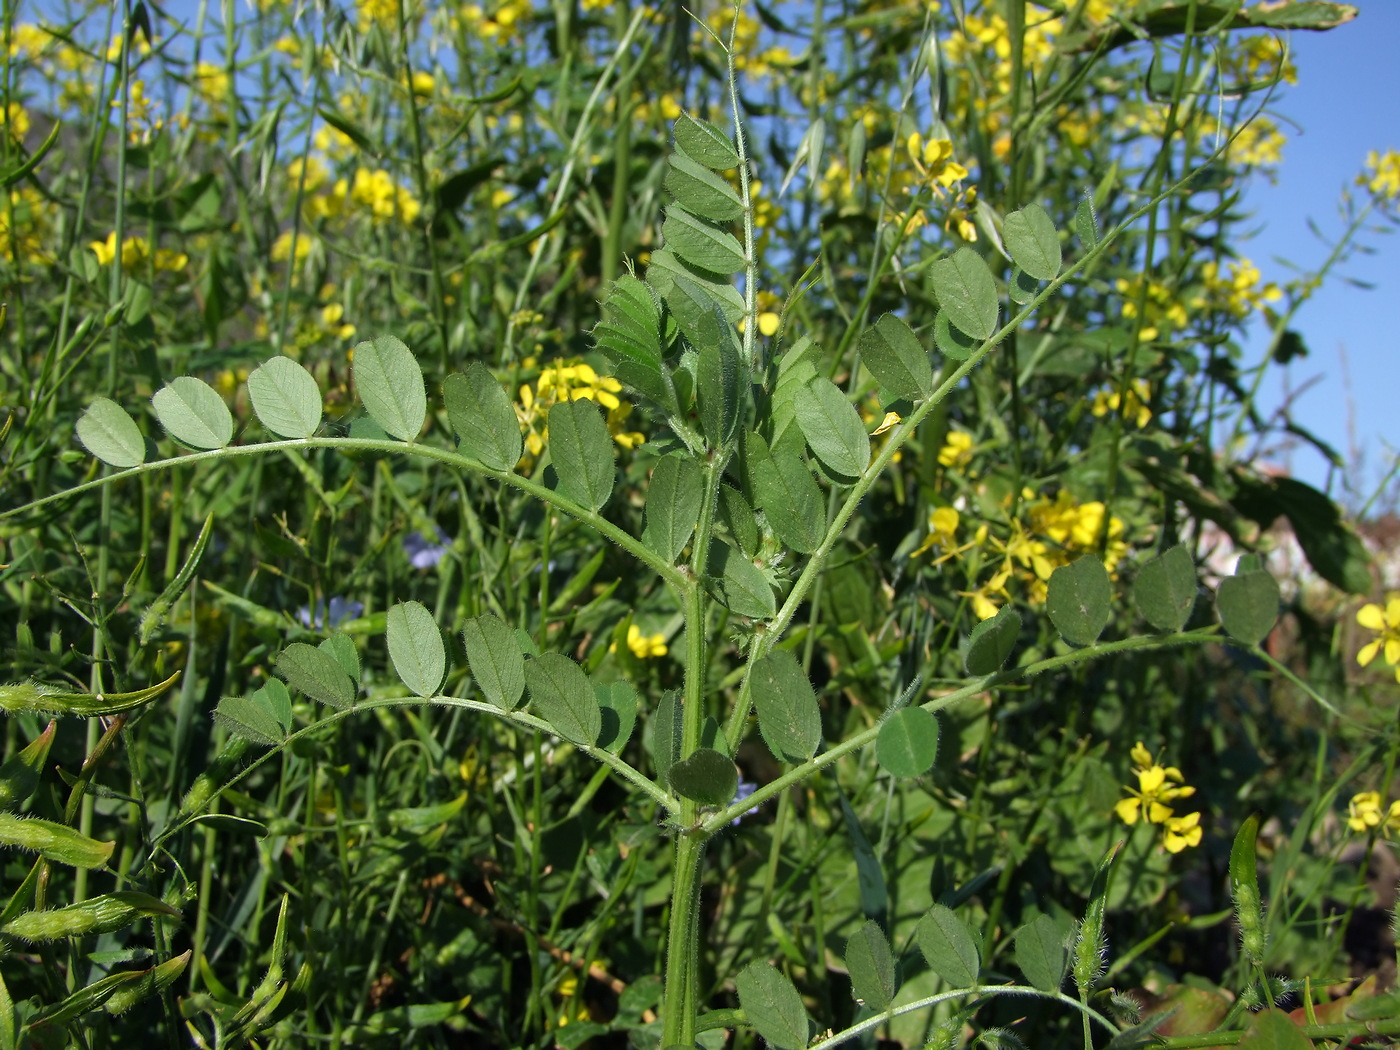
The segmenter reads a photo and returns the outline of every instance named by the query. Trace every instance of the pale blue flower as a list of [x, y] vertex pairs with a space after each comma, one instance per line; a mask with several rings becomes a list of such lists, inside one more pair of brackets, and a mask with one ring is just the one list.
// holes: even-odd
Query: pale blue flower
[[419, 531], [414, 531], [407, 534], [401, 542], [413, 568], [424, 569], [435, 567], [447, 552], [450, 545], [450, 540], [440, 527], [435, 527], [437, 534], [437, 543], [433, 543]]
[[317, 601], [314, 612], [308, 605], [298, 608], [297, 617], [304, 627], [318, 631], [333, 629], [345, 621], [357, 618], [363, 613], [365, 607], [363, 602], [348, 600], [339, 596], [334, 596], [326, 603], [324, 599]]
[[[751, 796], [759, 785], [755, 783], [739, 780], [734, 797], [731, 801], [731, 805], [744, 800]], [[738, 825], [744, 817], [757, 813], [759, 808], [755, 806], [732, 820], [732, 825]]]

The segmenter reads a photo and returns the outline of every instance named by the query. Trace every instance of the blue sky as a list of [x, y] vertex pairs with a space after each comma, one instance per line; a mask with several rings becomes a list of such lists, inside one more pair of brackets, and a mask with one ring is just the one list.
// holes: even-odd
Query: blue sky
[[[1357, 20], [1326, 33], [1294, 32], [1290, 40], [1299, 77], [1272, 108], [1289, 138], [1275, 185], [1260, 177], [1249, 188], [1244, 199], [1259, 233], [1241, 249], [1262, 269], [1264, 279], [1282, 283], [1292, 275], [1283, 260], [1310, 271], [1323, 262], [1330, 250], [1308, 230], [1310, 217], [1323, 233], [1335, 238], [1346, 226], [1338, 210], [1339, 194], [1348, 185], [1364, 200], [1364, 191], [1352, 184], [1370, 150], [1400, 149], [1400, 0], [1360, 0]], [[1340, 274], [1376, 286], [1367, 291], [1334, 278], [1304, 305], [1291, 326], [1302, 335], [1311, 354], [1276, 373], [1264, 386], [1264, 408], [1280, 405], [1286, 392], [1317, 379], [1294, 403], [1294, 419], [1329, 443], [1349, 461], [1348, 471], [1331, 479], [1330, 494], [1348, 506], [1358, 507], [1370, 496], [1400, 450], [1400, 335], [1392, 302], [1400, 292], [1400, 238], [1372, 233], [1361, 237], [1376, 253], [1354, 255]], [[1273, 457], [1299, 478], [1321, 487], [1328, 481], [1328, 468], [1320, 454], [1301, 446], [1288, 455]], [[1247, 364], [1257, 363], [1267, 346], [1262, 329], [1247, 345]]]

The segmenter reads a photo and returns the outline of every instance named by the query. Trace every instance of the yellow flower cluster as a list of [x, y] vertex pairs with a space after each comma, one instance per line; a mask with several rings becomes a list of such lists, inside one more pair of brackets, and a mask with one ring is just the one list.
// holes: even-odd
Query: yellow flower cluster
[[1248, 259], [1229, 262], [1227, 272], [1222, 276], [1218, 262], [1213, 260], [1206, 263], [1201, 271], [1205, 297], [1197, 300], [1197, 305], [1203, 308], [1224, 310], [1236, 318], [1243, 319], [1267, 303], [1279, 300], [1282, 296], [1281, 290], [1273, 282], [1261, 284], [1262, 277], [1258, 268]]
[[489, 15], [480, 4], [468, 4], [462, 7], [461, 16], [469, 31], [487, 43], [499, 45], [523, 34], [527, 23], [533, 12], [529, 0], [505, 0]]
[[1282, 163], [1282, 149], [1287, 140], [1275, 122], [1266, 117], [1258, 116], [1240, 130], [1229, 148], [1228, 157], [1231, 163], [1250, 167], [1271, 168]]
[[1393, 800], [1383, 811], [1380, 793], [1373, 791], [1359, 793], [1353, 796], [1348, 805], [1348, 826], [1355, 832], [1369, 832], [1377, 829], [1387, 837], [1395, 832], [1400, 832], [1400, 799]]
[[1201, 843], [1200, 812], [1193, 812], [1177, 817], [1172, 802], [1195, 794], [1195, 788], [1185, 784], [1179, 768], [1161, 766], [1139, 741], [1130, 753], [1135, 765], [1134, 772], [1138, 782], [1137, 788], [1126, 787], [1129, 797], [1120, 800], [1113, 810], [1126, 825], [1134, 826], [1140, 817], [1149, 823], [1160, 825], [1163, 833], [1163, 845], [1173, 855]]
[[[1104, 530], [1105, 505], [1100, 501], [1078, 502], [1065, 490], [1061, 489], [1054, 500], [1042, 499], [1030, 504], [1026, 509], [1033, 531], [1048, 538], [1060, 548], [1055, 557], [1056, 565], [1067, 564], [1081, 554], [1095, 549]], [[1127, 545], [1123, 538], [1125, 526], [1121, 519], [1111, 516], [1107, 529], [1107, 545], [1104, 555], [1104, 565], [1111, 573], [1127, 552]]]
[[[668, 650], [664, 634], [658, 633], [649, 636], [643, 634], [639, 626], [634, 623], [629, 626], [626, 643], [632, 654], [638, 659], [646, 659], [665, 656]], [[616, 642], [609, 646], [609, 652], [616, 652]]]
[[[777, 73], [782, 73], [796, 61], [788, 48], [776, 45], [761, 49], [758, 45], [761, 25], [757, 19], [741, 9], [738, 13], [738, 22], [734, 24], [735, 8], [723, 3], [707, 18], [708, 24], [718, 37], [728, 45], [733, 24], [733, 49], [736, 70], [756, 79], [764, 79]], [[696, 30], [695, 40], [699, 45], [704, 39], [701, 30]]]
[[1135, 320], [1139, 314], [1141, 300], [1143, 306], [1143, 324], [1138, 337], [1143, 341], [1150, 341], [1162, 337], [1169, 337], [1172, 332], [1186, 327], [1189, 317], [1185, 306], [1174, 288], [1140, 275], [1132, 279], [1120, 278], [1116, 281], [1117, 290], [1123, 298], [1122, 315]]
[[[129, 140], [134, 144], [149, 144], [157, 133], [164, 127], [164, 120], [156, 115], [155, 104], [146, 93], [144, 81], [137, 79], [129, 81], [126, 100]], [[111, 104], [115, 108], [120, 109], [122, 103], [120, 99], [114, 99]]]
[[[978, 108], [984, 131], [996, 156], [1005, 158], [1010, 152], [1009, 105], [1012, 83], [1011, 30], [1002, 14], [969, 12], [962, 23], [963, 32], [953, 35], [944, 45], [944, 58], [965, 83], [966, 93], [982, 95]], [[1037, 70], [1055, 57], [1058, 37], [1064, 27], [1064, 19], [1048, 10], [1041, 12], [1028, 11], [1023, 36], [1023, 62], [1028, 70]], [[1087, 0], [1080, 11], [1080, 26], [1101, 24], [1111, 19], [1117, 0]], [[970, 73], [974, 65], [984, 72]]]
[[964, 431], [950, 430], [945, 439], [945, 443], [938, 453], [938, 461], [943, 467], [951, 469], [962, 469], [971, 463], [974, 451], [974, 443], [972, 435]]
[[5, 109], [6, 119], [6, 130], [10, 138], [17, 143], [23, 143], [28, 134], [31, 124], [29, 114], [23, 105], [17, 102], [10, 101]]
[[357, 167], [352, 182], [343, 178], [336, 181], [329, 194], [328, 209], [330, 214], [343, 214], [347, 209], [347, 202], [368, 214], [372, 221], [379, 223], [396, 220], [411, 224], [421, 212], [421, 204], [408, 190], [396, 184], [388, 172], [382, 169], [368, 170]]
[[[125, 238], [120, 248], [121, 266], [126, 272], [133, 272], [142, 268], [149, 260], [157, 271], [179, 272], [188, 265], [189, 260], [187, 254], [164, 249], [156, 249], [153, 253], [147, 240], [139, 235]], [[117, 255], [116, 234], [113, 230], [104, 241], [91, 241], [89, 247], [95, 254], [100, 265], [109, 265]]]
[[1400, 596], [1391, 595], [1384, 607], [1374, 603], [1365, 605], [1357, 612], [1356, 619], [1359, 625], [1371, 631], [1376, 632], [1378, 636], [1359, 651], [1357, 661], [1360, 666], [1367, 667], [1382, 651], [1386, 662], [1395, 668], [1396, 679], [1400, 682]]
[[[633, 406], [616, 395], [622, 391], [621, 383], [612, 376], [600, 377], [590, 365], [576, 360], [555, 362], [542, 368], [534, 385], [527, 383], [521, 385], [516, 412], [523, 428], [526, 453], [522, 460], [522, 464], [541, 454], [548, 440], [546, 420], [549, 407], [557, 403], [582, 399], [592, 400], [607, 410], [607, 427], [615, 442], [623, 448], [632, 449], [646, 441], [644, 434], [626, 430], [626, 423]], [[525, 367], [534, 367], [533, 358], [524, 361]]]
[[1372, 151], [1368, 154], [1365, 171], [1358, 178], [1358, 183], [1367, 187], [1374, 197], [1380, 200], [1393, 202], [1400, 197], [1400, 152], [1389, 150], [1382, 154]]
[[[1122, 410], [1125, 417], [1133, 420], [1138, 428], [1145, 427], [1152, 417], [1152, 413], [1147, 404], [1151, 397], [1151, 386], [1146, 380], [1139, 378], [1133, 380], [1126, 394], [1126, 407]], [[1111, 413], [1117, 414], [1124, 401], [1118, 389], [1100, 391], [1095, 394], [1091, 409], [1092, 415], [1099, 418], [1105, 417]]]
[[[1064, 489], [1053, 499], [1034, 499], [1034, 492], [1029, 489], [1023, 491], [1025, 520], [1011, 520], [1007, 537], [994, 536], [986, 525], [980, 526], [972, 542], [956, 553], [975, 547], [987, 548], [997, 569], [991, 577], [972, 590], [959, 593], [971, 601], [974, 614], [980, 619], [989, 619], [1010, 596], [1008, 585], [1014, 577], [1024, 589], [1027, 602], [1037, 605], [1045, 602], [1049, 578], [1057, 568], [1098, 549], [1099, 536], [1104, 527], [1105, 505], [1099, 501], [1080, 503]], [[1108, 523], [1106, 548], [1103, 554], [1104, 565], [1111, 573], [1127, 552], [1124, 521], [1113, 516]]]
[[908, 137], [906, 144], [909, 155], [920, 176], [941, 195], [944, 190], [951, 188], [953, 184], [967, 177], [969, 170], [953, 159], [953, 146], [951, 140], [945, 138], [931, 139], [925, 142], [917, 130]]
[[0, 209], [0, 250], [9, 258], [25, 262], [48, 263], [53, 259], [46, 246], [54, 224], [54, 205], [40, 190], [26, 184], [9, 189], [9, 207]]

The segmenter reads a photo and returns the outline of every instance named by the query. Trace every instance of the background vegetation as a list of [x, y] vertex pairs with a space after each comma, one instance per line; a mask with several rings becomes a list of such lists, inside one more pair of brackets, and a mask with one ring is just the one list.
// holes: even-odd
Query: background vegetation
[[[1319, 271], [1272, 282], [1247, 256], [1242, 187], [1282, 163], [1287, 139], [1268, 102], [1293, 79], [1288, 30], [1361, 31], [1343, 3], [1241, 5], [1193, 0], [645, 5], [599, 0], [478, 4], [26, 5], [5, 0], [0, 516], [5, 732], [0, 1046], [110, 1046], [136, 1037], [196, 1046], [806, 1045], [809, 1037], [920, 1046], [1327, 1045], [1399, 1031], [1392, 934], [1400, 603], [1328, 496], [1263, 469], [1255, 453], [1279, 435], [1254, 400], [1267, 369], [1306, 351], [1288, 321], [1323, 279], [1397, 215], [1400, 155], [1374, 155], [1344, 197], [1334, 254]], [[1245, 360], [1239, 333], [1261, 313], [1274, 335], [1265, 360]]]

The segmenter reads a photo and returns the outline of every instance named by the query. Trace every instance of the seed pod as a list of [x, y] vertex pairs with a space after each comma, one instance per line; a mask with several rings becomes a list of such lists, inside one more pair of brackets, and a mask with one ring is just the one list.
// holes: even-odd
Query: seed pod
[[178, 670], [166, 680], [141, 690], [123, 693], [61, 693], [47, 685], [31, 682], [0, 686], [0, 712], [11, 714], [21, 713], [66, 715], [84, 717], [110, 716], [139, 706], [165, 692], [179, 677], [182, 672]]
[[198, 776], [187, 791], [182, 801], [175, 822], [180, 821], [204, 811], [217, 788], [222, 786], [250, 746], [249, 740], [235, 735], [229, 740], [224, 749], [203, 773]]
[[160, 915], [178, 917], [180, 913], [153, 896], [135, 891], [118, 891], [61, 908], [22, 913], [0, 928], [0, 933], [31, 942], [54, 941], [76, 936], [98, 935], [115, 931], [131, 924], [144, 916]]
[[115, 842], [100, 842], [83, 835], [68, 826], [41, 819], [19, 817], [12, 814], [0, 813], [0, 845], [8, 845], [38, 852], [48, 860], [77, 868], [91, 869], [103, 866], [110, 857], [115, 847]]
[[11, 810], [17, 808], [29, 799], [38, 784], [40, 775], [54, 738], [57, 722], [51, 721], [42, 733], [21, 751], [7, 759], [0, 767], [0, 810]]
[[184, 972], [192, 956], [192, 950], [187, 950], [182, 954], [165, 961], [143, 974], [139, 981], [121, 988], [110, 997], [103, 1007], [109, 1014], [120, 1014], [174, 981]]
[[1258, 882], [1256, 855], [1256, 846], [1259, 818], [1257, 813], [1252, 815], [1241, 825], [1233, 843], [1229, 865], [1231, 890], [1241, 935], [1241, 947], [1246, 959], [1255, 967], [1263, 966], [1267, 944], [1262, 902]]
[[1088, 997], [1103, 973], [1102, 961], [1106, 953], [1105, 915], [1108, 893], [1114, 868], [1122, 844], [1121, 840], [1112, 846], [1098, 867], [1091, 888], [1089, 902], [1074, 944], [1072, 972], [1081, 998]]

